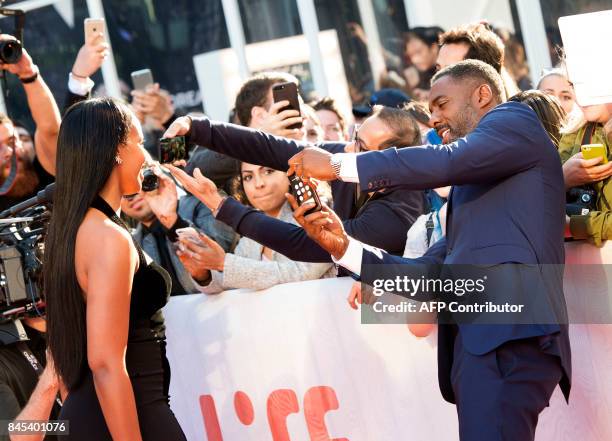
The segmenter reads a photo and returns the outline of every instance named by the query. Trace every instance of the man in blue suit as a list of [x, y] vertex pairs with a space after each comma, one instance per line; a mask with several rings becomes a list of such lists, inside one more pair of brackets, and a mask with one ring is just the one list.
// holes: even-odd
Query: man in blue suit
[[[360, 183], [362, 191], [401, 187], [413, 190], [454, 185], [449, 200], [446, 237], [435, 244], [421, 259], [406, 259], [367, 247], [347, 235], [330, 210], [303, 216], [309, 206], [301, 206], [294, 214], [310, 236], [332, 255], [337, 263], [362, 276], [363, 283], [373, 284], [374, 273], [364, 270], [366, 265], [386, 264], [386, 273], [402, 273], [407, 264], [442, 264], [497, 265], [510, 263], [526, 268], [544, 264], [562, 265], [564, 261], [564, 186], [562, 172], [556, 149], [533, 111], [521, 103], [505, 102], [502, 80], [492, 67], [475, 60], [467, 60], [443, 69], [434, 76], [429, 101], [432, 119], [445, 144], [351, 155], [332, 155], [317, 149], [305, 149], [288, 162], [298, 175], [326, 180], [338, 179]], [[559, 319], [541, 324], [473, 324], [441, 325], [439, 329], [438, 356], [440, 389], [445, 399], [457, 405], [461, 440], [533, 441], [539, 413], [545, 408], [556, 385], [560, 384], [567, 400], [569, 395], [571, 372], [570, 350], [562, 288], [560, 283], [552, 291], [553, 300], [560, 308], [539, 313]], [[511, 284], [520, 289], [522, 280], [510, 279]], [[507, 291], [521, 295], [511, 285]]]

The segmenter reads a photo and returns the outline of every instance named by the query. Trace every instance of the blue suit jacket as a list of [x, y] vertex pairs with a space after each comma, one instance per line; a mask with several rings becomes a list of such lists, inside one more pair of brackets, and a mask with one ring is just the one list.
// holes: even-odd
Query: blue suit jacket
[[[357, 162], [360, 183], [363, 190], [403, 186], [410, 189], [423, 189], [454, 185], [449, 198], [446, 237], [434, 245], [423, 258], [410, 259], [364, 251], [362, 265], [382, 263], [396, 265], [411, 263], [492, 265], [505, 263], [562, 265], [564, 261], [565, 192], [562, 171], [557, 151], [534, 112], [525, 104], [510, 102], [499, 105], [484, 116], [474, 131], [464, 138], [447, 145], [429, 145], [407, 149], [392, 149], [358, 155]], [[467, 350], [474, 354], [484, 354], [511, 340], [547, 335], [553, 335], [565, 373], [561, 385], [566, 396], [569, 392], [571, 373], [570, 350], [566, 324], [524, 325], [459, 325], [458, 334]], [[451, 326], [442, 326], [440, 330], [439, 355], [440, 385], [445, 399], [453, 400], [450, 382], [454, 336]], [[562, 284], [556, 293], [565, 312]]]
[[[407, 191], [403, 189], [396, 189], [378, 193], [355, 213], [356, 184], [334, 181], [331, 185], [334, 209], [342, 220], [345, 228], [350, 234], [363, 242], [386, 250], [393, 254], [402, 254], [408, 229], [424, 209], [424, 197], [422, 191]], [[188, 141], [247, 162], [286, 171], [289, 159], [304, 148], [305, 144], [284, 138], [275, 137], [262, 132], [240, 126], [212, 121], [206, 118], [194, 118]], [[293, 260], [311, 262], [331, 262], [331, 256], [315, 242], [309, 238], [301, 227], [270, 217], [255, 209], [241, 204], [230, 198], [223, 205], [216, 217], [235, 229], [240, 235], [248, 237], [280, 253]], [[345, 143], [323, 143], [318, 146], [334, 153], [343, 151]]]

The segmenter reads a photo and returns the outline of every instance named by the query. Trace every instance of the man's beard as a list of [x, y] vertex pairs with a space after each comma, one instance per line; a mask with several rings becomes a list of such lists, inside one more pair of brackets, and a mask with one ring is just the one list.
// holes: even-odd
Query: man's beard
[[[18, 169], [13, 183], [10, 190], [5, 196], [15, 198], [20, 198], [32, 195], [40, 183], [39, 178], [33, 167], [31, 161], [27, 160], [18, 159], [17, 163]], [[1, 181], [4, 182], [8, 177], [10, 172], [10, 168], [4, 168]]]
[[466, 104], [462, 110], [458, 114], [458, 118], [456, 123], [452, 127], [449, 125], [449, 136], [451, 143], [465, 136], [474, 130], [478, 123], [478, 117], [477, 113], [470, 104]]

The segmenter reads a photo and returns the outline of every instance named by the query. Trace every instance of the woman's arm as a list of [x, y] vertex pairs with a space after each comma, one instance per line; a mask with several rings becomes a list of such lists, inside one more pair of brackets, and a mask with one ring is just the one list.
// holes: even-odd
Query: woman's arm
[[263, 290], [279, 284], [317, 279], [322, 277], [331, 267], [332, 263], [308, 263], [286, 260], [281, 257], [282, 260], [270, 261], [266, 261], [245, 257], [235, 254], [227, 254], [223, 274], [223, 281], [224, 289], [247, 288], [257, 290]]
[[133, 389], [126, 367], [125, 361], [128, 333], [131, 289], [133, 276], [138, 258], [129, 234], [114, 225], [105, 227], [100, 231], [98, 223], [96, 235], [78, 233], [76, 259], [84, 258], [86, 281], [85, 288], [86, 298], [87, 354], [88, 363], [92, 372], [96, 392], [109, 430], [114, 440], [142, 440], [139, 425]]

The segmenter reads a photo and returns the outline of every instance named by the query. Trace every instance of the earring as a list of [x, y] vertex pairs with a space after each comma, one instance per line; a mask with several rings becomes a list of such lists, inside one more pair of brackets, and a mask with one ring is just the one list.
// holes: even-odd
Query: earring
[[119, 155], [116, 155], [115, 160], [118, 165], [121, 165], [123, 161], [122, 160]]

